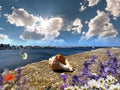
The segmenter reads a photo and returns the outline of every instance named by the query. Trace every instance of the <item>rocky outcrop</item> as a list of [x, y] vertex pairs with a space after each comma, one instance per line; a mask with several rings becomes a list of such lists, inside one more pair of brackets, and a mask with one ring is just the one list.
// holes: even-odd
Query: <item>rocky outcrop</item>
[[[51, 70], [53, 69], [49, 68], [48, 61], [49, 60], [43, 60], [43, 61], [30, 64], [26, 65], [27, 66], [22, 67], [22, 77], [27, 77], [27, 86], [26, 84], [27, 90], [59, 90], [59, 86], [62, 84], [62, 80], [59, 78], [59, 74], [60, 76], [61, 72], [55, 72]], [[81, 53], [80, 54], [76, 54], [68, 56], [65, 57], [69, 60], [70, 64], [74, 67], [74, 72], [63, 72], [66, 73], [70, 76], [72, 76], [74, 74], [78, 74], [82, 71], [80, 70], [83, 66], [84, 61], [88, 60], [92, 55], [96, 55], [97, 59], [97, 62], [101, 62], [100, 61], [104, 62], [106, 61], [108, 57], [106, 55], [106, 50], [110, 50], [120, 61], [120, 48], [101, 48], [99, 49], [90, 51]], [[93, 70], [94, 73], [97, 66], [97, 64], [93, 65], [92, 68], [94, 68], [94, 72]], [[14, 70], [13, 72], [15, 72]]]

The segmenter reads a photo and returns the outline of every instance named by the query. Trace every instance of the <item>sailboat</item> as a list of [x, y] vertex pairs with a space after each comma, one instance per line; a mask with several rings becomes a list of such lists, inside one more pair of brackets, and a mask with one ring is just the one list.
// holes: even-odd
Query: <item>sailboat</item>
[[96, 46], [92, 46], [92, 49], [96, 48], [94, 47]]
[[95, 47], [95, 42], [92, 47], [93, 50]]

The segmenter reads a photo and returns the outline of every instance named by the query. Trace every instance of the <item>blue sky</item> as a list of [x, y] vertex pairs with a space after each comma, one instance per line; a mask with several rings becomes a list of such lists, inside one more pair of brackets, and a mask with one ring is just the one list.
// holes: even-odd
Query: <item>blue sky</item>
[[0, 0], [0, 43], [15, 45], [30, 45], [35, 46], [33, 45], [46, 46], [120, 46], [120, 6], [120, 0], [67, 0], [16, 0]]

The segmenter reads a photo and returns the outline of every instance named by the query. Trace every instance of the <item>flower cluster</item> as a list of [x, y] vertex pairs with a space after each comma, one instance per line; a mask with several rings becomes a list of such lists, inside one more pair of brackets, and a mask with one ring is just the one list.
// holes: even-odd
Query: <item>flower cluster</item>
[[20, 66], [17, 70], [17, 71], [16, 75], [14, 75], [7, 69], [6, 68], [2, 74], [0, 74], [0, 90], [26, 90], [26, 86], [25, 88], [26, 82], [26, 78], [24, 78], [21, 82], [20, 78], [21, 80], [21, 69]]
[[62, 86], [60, 88], [63, 90], [120, 90], [120, 63], [116, 57], [115, 57], [113, 53], [111, 53], [108, 49], [106, 53], [106, 54], [108, 58], [105, 63], [99, 62], [98, 67], [96, 71], [98, 73], [94, 73], [90, 72], [92, 71], [91, 65], [94, 64], [96, 64], [97, 63], [96, 58], [96, 56], [92, 56], [92, 58], [84, 62], [84, 66], [81, 70], [81, 73], [77, 75], [73, 75], [71, 79], [68, 82], [68, 76], [62, 73], [60, 76], [60, 77], [63, 81], [64, 82]]

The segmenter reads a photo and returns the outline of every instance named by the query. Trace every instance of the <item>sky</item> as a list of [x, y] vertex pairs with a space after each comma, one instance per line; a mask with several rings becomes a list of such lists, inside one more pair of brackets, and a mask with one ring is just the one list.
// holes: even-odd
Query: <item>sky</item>
[[43, 46], [120, 46], [120, 0], [0, 0], [0, 43], [5, 44], [16, 45]]

